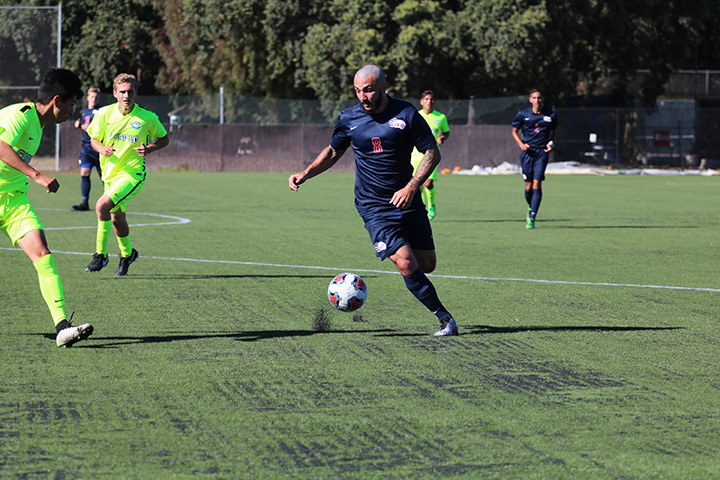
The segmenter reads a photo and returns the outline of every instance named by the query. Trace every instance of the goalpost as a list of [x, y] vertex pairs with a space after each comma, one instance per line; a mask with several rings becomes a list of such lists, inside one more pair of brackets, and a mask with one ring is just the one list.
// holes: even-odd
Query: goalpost
[[[38, 86], [30, 83], [40, 79], [41, 75], [54, 66], [60, 68], [61, 64], [62, 8], [60, 4], [56, 6], [0, 6], [0, 57], [3, 67], [0, 77], [0, 108], [12, 103], [16, 103], [23, 98], [34, 99]], [[55, 160], [55, 170], [59, 171], [60, 147], [60, 125], [56, 123], [54, 152]], [[57, 44], [54, 52], [52, 48], [53, 39]], [[54, 33], [48, 42], [48, 32]]]

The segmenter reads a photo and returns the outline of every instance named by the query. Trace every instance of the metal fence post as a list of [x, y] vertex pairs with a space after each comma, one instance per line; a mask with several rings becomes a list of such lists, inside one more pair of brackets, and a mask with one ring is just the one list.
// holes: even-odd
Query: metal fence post
[[615, 163], [620, 163], [620, 143], [621, 139], [620, 134], [620, 108], [616, 108], [616, 144], [615, 159]]
[[685, 160], [683, 155], [682, 146], [682, 135], [683, 131], [682, 126], [682, 119], [684, 110], [680, 110], [679, 114], [678, 123], [679, 121], [678, 130], [678, 150], [680, 158], [680, 168], [684, 170], [685, 168]]

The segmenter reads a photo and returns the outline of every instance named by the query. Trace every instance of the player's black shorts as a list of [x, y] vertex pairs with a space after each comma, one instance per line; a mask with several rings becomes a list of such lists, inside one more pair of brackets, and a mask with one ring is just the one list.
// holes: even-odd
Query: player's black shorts
[[544, 149], [531, 148], [526, 151], [521, 153], [520, 159], [521, 159], [523, 179], [527, 182], [531, 182], [534, 180], [544, 181], [545, 177], [545, 172], [549, 159], [549, 152], [545, 152]]
[[90, 169], [94, 167], [100, 172], [99, 157], [99, 153], [93, 149], [84, 147], [81, 150], [79, 158], [79, 163], [81, 168], [88, 168]]
[[376, 256], [384, 260], [397, 251], [402, 245], [407, 243], [413, 250], [435, 250], [432, 231], [426, 211], [422, 209], [416, 209], [402, 210], [392, 207], [392, 209], [385, 210], [363, 216], [366, 228], [376, 251]]

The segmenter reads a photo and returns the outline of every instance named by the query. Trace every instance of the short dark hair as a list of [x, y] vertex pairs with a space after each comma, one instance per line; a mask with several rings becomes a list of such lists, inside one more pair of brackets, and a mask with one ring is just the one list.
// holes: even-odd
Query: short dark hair
[[38, 103], [45, 105], [49, 104], [55, 96], [59, 96], [62, 101], [66, 101], [74, 97], [77, 99], [82, 98], [83, 94], [81, 87], [81, 82], [78, 76], [70, 70], [59, 68], [51, 68], [44, 76], [38, 90], [37, 99]]
[[428, 95], [433, 95], [431, 96], [435, 97], [435, 95], [433, 91], [431, 90], [427, 90], [423, 91], [420, 97], [420, 99], [421, 99]]
[[541, 89], [536, 87], [537, 88], [532, 88], [529, 93], [530, 97], [533, 93], [540, 93], [541, 97], [543, 94], [543, 93]]

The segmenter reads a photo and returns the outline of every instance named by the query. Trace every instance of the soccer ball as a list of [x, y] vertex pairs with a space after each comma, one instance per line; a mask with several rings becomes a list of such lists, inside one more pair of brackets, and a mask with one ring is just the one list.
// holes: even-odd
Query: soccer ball
[[359, 309], [365, 302], [367, 295], [367, 286], [363, 279], [357, 275], [352, 273], [341, 273], [334, 277], [330, 283], [328, 289], [328, 297], [331, 304], [336, 308], [342, 311], [354, 311]]

